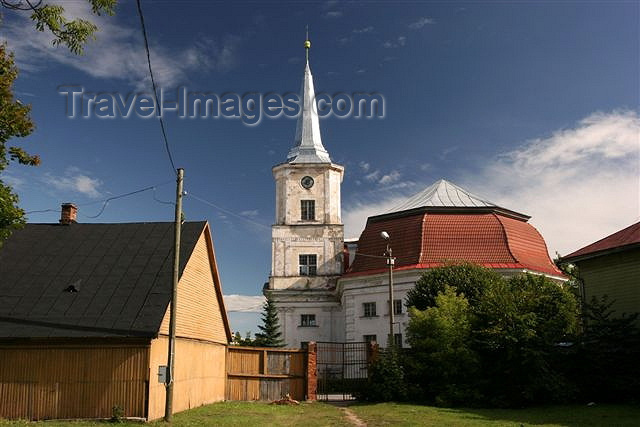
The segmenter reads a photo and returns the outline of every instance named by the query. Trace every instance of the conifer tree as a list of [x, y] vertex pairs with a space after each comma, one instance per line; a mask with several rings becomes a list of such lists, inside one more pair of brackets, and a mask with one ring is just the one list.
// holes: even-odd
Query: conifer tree
[[264, 305], [263, 304], [262, 322], [263, 324], [258, 326], [261, 332], [255, 334], [255, 340], [254, 342], [256, 346], [269, 347], [283, 347], [284, 343], [281, 337], [280, 327], [278, 319], [277, 310], [275, 305], [271, 299], [268, 296]]

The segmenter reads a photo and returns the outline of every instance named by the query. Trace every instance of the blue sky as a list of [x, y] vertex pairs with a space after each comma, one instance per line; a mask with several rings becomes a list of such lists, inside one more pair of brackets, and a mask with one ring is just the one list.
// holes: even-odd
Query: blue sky
[[[375, 214], [443, 177], [502, 206], [532, 215], [531, 222], [544, 236], [551, 252], [565, 254], [639, 220], [640, 7], [638, 2], [332, 2], [201, 2], [143, 1], [152, 61], [159, 85], [169, 92], [182, 85], [193, 91], [282, 93], [299, 91], [304, 63], [304, 29], [308, 23], [313, 46], [310, 55], [316, 90], [329, 93], [378, 92], [386, 97], [385, 119], [328, 118], [321, 121], [322, 139], [333, 160], [346, 168], [342, 191], [343, 216], [347, 236], [358, 236], [368, 215]], [[156, 118], [67, 118], [64, 98], [56, 89], [61, 85], [81, 85], [89, 92], [151, 92], [135, 1], [121, 1], [115, 17], [92, 18], [102, 29], [81, 58], [50, 45], [50, 36], [33, 31], [26, 17], [5, 9], [0, 29], [22, 71], [16, 86], [16, 97], [29, 104], [38, 129], [21, 144], [43, 158], [39, 168], [11, 166], [1, 178], [15, 185], [24, 210], [55, 210], [28, 215], [31, 222], [56, 222], [60, 202], [80, 203], [80, 222], [170, 221], [174, 207], [159, 202], [174, 199], [173, 179]], [[259, 296], [270, 266], [270, 228], [274, 214], [274, 186], [270, 168], [285, 160], [295, 134], [295, 119], [267, 119], [252, 127], [231, 119], [182, 119], [171, 113], [165, 116], [171, 149], [177, 166], [185, 168], [185, 190], [208, 204], [187, 195], [184, 204], [186, 219], [210, 221], [225, 295]], [[232, 329], [253, 330], [256, 314], [231, 314]], [[113, 201], [97, 219], [104, 198], [159, 184], [155, 190]], [[89, 11], [83, 1], [62, 2], [72, 16], [89, 17]], [[252, 310], [256, 299], [235, 297], [228, 301], [233, 310]]]

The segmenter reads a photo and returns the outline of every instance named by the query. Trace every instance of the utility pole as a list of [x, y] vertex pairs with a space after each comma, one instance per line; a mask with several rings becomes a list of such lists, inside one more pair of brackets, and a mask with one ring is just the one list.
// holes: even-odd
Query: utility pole
[[387, 244], [387, 260], [389, 280], [389, 307], [390, 311], [389, 316], [389, 341], [387, 345], [388, 348], [395, 344], [394, 331], [394, 319], [393, 280], [393, 269], [395, 258], [392, 257], [392, 250], [389, 244]]
[[184, 170], [181, 168], [177, 168], [177, 184], [175, 210], [174, 237], [174, 255], [173, 266], [172, 297], [170, 303], [170, 311], [169, 334], [167, 371], [165, 386], [166, 386], [166, 395], [164, 420], [171, 423], [173, 410], [173, 394], [174, 376], [175, 354], [176, 322], [177, 300], [177, 291], [179, 276], [180, 246], [181, 234], [182, 212], [183, 184]]
[[391, 241], [391, 237], [386, 231], [382, 231], [380, 235], [387, 242], [386, 247], [386, 253], [388, 269], [389, 285], [388, 289], [389, 293], [389, 334], [387, 346], [389, 348], [395, 344], [394, 331], [394, 321], [393, 278], [393, 268], [395, 260], [392, 255], [392, 250], [390, 245]]

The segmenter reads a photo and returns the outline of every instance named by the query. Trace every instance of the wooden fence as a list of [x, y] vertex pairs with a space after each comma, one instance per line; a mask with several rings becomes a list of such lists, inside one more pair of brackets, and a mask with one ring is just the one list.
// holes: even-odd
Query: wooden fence
[[227, 352], [227, 377], [226, 400], [239, 401], [265, 400], [270, 401], [279, 399], [288, 394], [295, 400], [307, 400], [307, 363], [308, 359], [307, 350], [229, 346]]

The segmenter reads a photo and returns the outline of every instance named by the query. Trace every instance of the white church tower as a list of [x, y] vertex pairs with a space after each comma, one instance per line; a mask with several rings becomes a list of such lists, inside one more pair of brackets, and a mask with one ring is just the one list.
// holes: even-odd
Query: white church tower
[[340, 189], [344, 171], [344, 166], [333, 163], [321, 140], [313, 80], [308, 60], [311, 43], [305, 40], [306, 61], [300, 98], [302, 110], [298, 119], [295, 140], [285, 162], [272, 168], [276, 186], [276, 202], [275, 223], [272, 227], [272, 256], [271, 275], [264, 291], [275, 303], [278, 309], [281, 332], [287, 347], [298, 347], [309, 341], [344, 341], [343, 315], [335, 291], [337, 280], [343, 271], [344, 230], [341, 218]]

